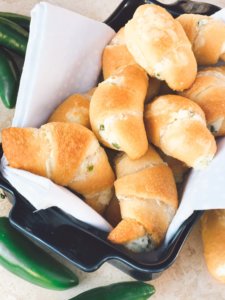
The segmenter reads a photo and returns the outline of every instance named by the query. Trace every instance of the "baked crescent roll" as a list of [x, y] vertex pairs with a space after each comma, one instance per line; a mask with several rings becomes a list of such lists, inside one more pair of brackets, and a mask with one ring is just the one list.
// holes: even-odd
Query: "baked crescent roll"
[[101, 143], [112, 149], [126, 152], [131, 159], [136, 159], [142, 156], [147, 151], [148, 143], [143, 118], [144, 102], [147, 90], [148, 80], [146, 73], [144, 70], [135, 64], [122, 67], [106, 80], [100, 83], [96, 89], [91, 99], [90, 108], [90, 120], [92, 129]]
[[[102, 66], [104, 79], [106, 79], [110, 76], [118, 69], [129, 64], [134, 64], [136, 63], [133, 57], [128, 50], [125, 42], [124, 27], [117, 32], [117, 33], [112, 40], [109, 45], [106, 46], [103, 52], [102, 62]], [[150, 100], [158, 94], [160, 86], [160, 81], [155, 78], [149, 78], [149, 83], [145, 102], [149, 102]]]
[[219, 210], [212, 210], [205, 212], [201, 220], [202, 237], [203, 243], [204, 254], [206, 262], [208, 269], [212, 276], [213, 276], [218, 280], [225, 283], [225, 209]]
[[165, 9], [159, 6], [151, 4], [146, 4], [138, 7], [133, 17], [125, 26], [125, 37], [127, 48], [133, 56], [138, 64], [144, 68], [150, 76], [155, 77], [161, 80], [165, 80], [171, 89], [181, 91], [190, 87], [196, 77], [197, 69], [197, 64], [189, 41], [180, 23], [173, 18]]
[[196, 14], [184, 14], [176, 18], [180, 23], [185, 31], [192, 45], [192, 48], [196, 58], [197, 62], [201, 65], [205, 65], [216, 64], [220, 58], [221, 59], [225, 60], [225, 55], [224, 57], [225, 49], [225, 25], [223, 22], [210, 17]]
[[165, 95], [157, 98], [151, 103], [146, 106], [145, 115], [145, 119], [146, 129], [149, 140], [166, 154], [175, 158], [183, 162], [188, 166], [197, 169], [201, 169], [207, 166], [214, 156], [216, 151], [216, 143], [214, 138], [210, 131], [207, 128], [204, 113], [200, 107], [194, 102], [184, 97], [176, 95]]
[[85, 94], [74, 94], [70, 96], [61, 103], [52, 114], [49, 119], [48, 122], [62, 122], [77, 123], [82, 125], [90, 129], [89, 112], [90, 100], [92, 95], [95, 89], [91, 89], [90, 91]]
[[213, 67], [207, 68], [198, 72], [197, 77], [193, 85], [188, 89], [183, 92], [182, 95], [194, 101], [201, 107], [205, 114], [207, 122], [208, 127], [214, 136], [221, 136], [225, 135], [225, 66], [221, 67]]
[[111, 41], [109, 45], [106, 46], [103, 52], [102, 61], [102, 67], [104, 79], [106, 79], [110, 76], [119, 68], [128, 64], [134, 64], [135, 62], [134, 58], [133, 57], [128, 50], [125, 43], [124, 28], [123, 26], [117, 33]]
[[98, 212], [103, 213], [106, 207], [109, 203], [113, 193], [114, 174], [111, 168], [104, 150], [99, 144], [96, 138], [92, 132], [86, 128], [78, 124], [64, 123], [53, 123], [44, 124], [40, 129], [32, 128], [7, 128], [2, 130], [2, 144], [4, 153], [11, 167], [25, 170], [48, 178], [60, 185], [65, 186], [83, 195], [87, 203], [91, 205]]
[[118, 158], [115, 163], [117, 178], [114, 184], [115, 186], [116, 195], [119, 200], [121, 212], [122, 220], [110, 233], [108, 238], [111, 242], [124, 245], [133, 251], [138, 252], [151, 249], [158, 246], [162, 241], [165, 235], [169, 225], [176, 211], [178, 204], [176, 187], [172, 172], [168, 166], [162, 160], [153, 148], [149, 146], [148, 152], [138, 160], [132, 160], [125, 154]]

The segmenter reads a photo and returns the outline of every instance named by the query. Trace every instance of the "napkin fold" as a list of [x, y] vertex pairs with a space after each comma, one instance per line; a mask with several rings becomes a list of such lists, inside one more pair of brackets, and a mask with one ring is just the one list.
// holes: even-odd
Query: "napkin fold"
[[46, 209], [50, 207], [56, 206], [77, 219], [85, 222], [93, 226], [106, 231], [110, 231], [111, 227], [100, 214], [99, 214], [78, 197], [67, 189], [61, 186], [55, 184], [50, 180], [44, 177], [32, 174], [29, 172], [8, 167], [3, 169], [3, 176], [7, 178], [14, 186], [37, 210]]
[[[166, 234], [165, 243], [169, 243], [177, 231], [183, 223], [194, 211], [216, 209], [225, 209], [225, 180], [224, 176], [225, 164], [225, 138], [218, 138], [217, 141], [217, 152], [214, 158], [207, 168], [199, 171], [192, 169], [185, 184], [183, 194], [177, 211], [175, 216], [172, 221]], [[225, 22], [225, 8], [217, 12], [212, 17], [218, 20]], [[221, 61], [219, 64], [221, 65]]]
[[74, 93], [79, 93], [86, 92], [96, 84], [101, 68], [101, 59], [102, 51], [106, 45], [112, 38], [115, 33], [110, 27], [103, 23], [88, 18], [66, 9], [49, 4], [50, 3], [41, 2], [35, 6], [31, 12], [31, 21], [28, 45], [20, 85], [14, 119], [13, 120], [13, 126], [24, 127], [39, 127], [46, 122], [50, 114], [65, 98]]
[[[80, 93], [85, 92], [96, 85], [101, 68], [101, 60], [102, 52], [104, 48], [112, 38], [115, 33], [110, 27], [103, 23], [90, 19], [68, 10], [43, 2], [41, 2], [34, 7], [31, 13], [31, 21], [28, 45], [20, 84], [14, 118], [12, 125], [15, 127], [39, 127], [46, 122], [48, 118], [55, 108], [66, 98], [73, 93]], [[7, 166], [6, 158], [2, 157], [1, 170], [4, 177], [37, 209], [45, 209], [49, 207], [56, 206], [80, 220], [106, 231], [110, 231], [111, 227], [107, 221], [80, 199], [66, 189], [55, 184], [46, 178], [35, 175], [28, 172], [11, 168]]]

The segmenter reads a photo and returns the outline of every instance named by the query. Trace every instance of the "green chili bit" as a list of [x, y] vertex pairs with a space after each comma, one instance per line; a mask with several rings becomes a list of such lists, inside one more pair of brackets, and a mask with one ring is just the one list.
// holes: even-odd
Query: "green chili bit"
[[1, 199], [5, 199], [6, 197], [5, 193], [1, 191], [0, 192], [0, 197]]
[[161, 79], [161, 74], [159, 73], [155, 73], [155, 77], [158, 79]]
[[205, 25], [209, 22], [208, 21], [207, 19], [200, 19], [197, 23], [198, 27], [200, 27]]
[[209, 129], [211, 132], [212, 133], [216, 133], [217, 131], [213, 125], [209, 125]]
[[99, 130], [100, 128], [100, 132], [101, 131], [105, 130], [105, 126], [102, 124], [101, 123]]
[[112, 143], [112, 146], [117, 149], [120, 149], [120, 146], [116, 143]]
[[189, 111], [189, 115], [190, 117], [194, 117], [195, 113], [193, 111]]
[[87, 171], [90, 172], [94, 169], [94, 166], [93, 165], [89, 165], [87, 168]]

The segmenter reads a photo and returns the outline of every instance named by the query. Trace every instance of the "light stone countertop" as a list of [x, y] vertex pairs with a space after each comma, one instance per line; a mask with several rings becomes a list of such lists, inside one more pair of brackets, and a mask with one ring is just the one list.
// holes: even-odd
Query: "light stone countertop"
[[[196, 224], [180, 253], [175, 263], [158, 278], [151, 282], [156, 288], [156, 294], [150, 299], [159, 300], [165, 299], [170, 300], [202, 300], [200, 299], [209, 300], [225, 300], [225, 285], [221, 284], [215, 280], [208, 274], [204, 260], [203, 255], [199, 224]], [[109, 264], [105, 263], [97, 272], [87, 274], [77, 270], [76, 271], [80, 279], [80, 285], [67, 291], [60, 292], [47, 290], [33, 285], [13, 275], [0, 266], [0, 300], [66, 300], [90, 288], [115, 282], [132, 280], [130, 277]], [[49, 0], [50, 3], [59, 5], [98, 20], [103, 20], [107, 18], [120, 2], [122, 0], [115, 0], [111, 1], [103, 0], [85, 0], [81, 1], [77, 0]], [[0, 0], [0, 11], [10, 11], [24, 14], [28, 14], [33, 5], [41, 1], [35, 0]], [[13, 114], [13, 110], [6, 110], [0, 101], [0, 129], [10, 125]], [[0, 201], [0, 215], [7, 214], [11, 206], [5, 201]], [[210, 1], [225, 8], [225, 0]]]

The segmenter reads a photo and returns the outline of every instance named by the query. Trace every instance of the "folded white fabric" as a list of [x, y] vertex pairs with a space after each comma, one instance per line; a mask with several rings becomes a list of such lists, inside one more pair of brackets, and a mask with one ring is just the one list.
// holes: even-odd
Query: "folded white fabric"
[[168, 230], [166, 237], [166, 242], [169, 242], [174, 235], [185, 220], [195, 211], [201, 210], [216, 209], [225, 209], [225, 179], [224, 175], [225, 165], [225, 138], [220, 138], [217, 144], [218, 149], [216, 155], [212, 161], [206, 169], [200, 171], [192, 170], [190, 174], [186, 183], [180, 205], [174, 218]]
[[[74, 93], [85, 92], [91, 88], [96, 84], [101, 68], [101, 58], [102, 52], [105, 46], [111, 39], [115, 33], [111, 28], [103, 23], [87, 18], [68, 10], [42, 2], [35, 6], [31, 13], [31, 22], [29, 39], [23, 71], [20, 84], [15, 114], [13, 121], [13, 126], [18, 127], [38, 127], [46, 122], [51, 113], [65, 98]], [[103, 218], [80, 199], [66, 189], [55, 184], [47, 179], [22, 170], [18, 170], [8, 167], [5, 159], [3, 157], [1, 167], [3, 175], [36, 209], [44, 209], [55, 205], [78, 219], [104, 230], [108, 231], [112, 228]]]
[[[214, 209], [225, 209], [225, 181], [224, 177], [225, 163], [225, 138], [217, 139], [217, 147], [218, 149], [216, 155], [213, 160], [210, 164], [206, 169], [200, 171], [192, 170], [190, 174], [186, 183], [180, 204], [175, 216], [168, 230], [166, 235], [165, 242], [168, 243], [183, 223], [194, 211]], [[225, 9], [220, 10], [211, 17], [225, 22]], [[218, 64], [224, 64], [223, 62]]]
[[103, 49], [115, 33], [110, 27], [105, 24], [85, 17], [68, 10], [43, 2], [35, 6], [31, 13], [31, 22], [29, 39], [24, 66], [21, 79], [15, 114], [13, 121], [13, 126], [26, 127], [38, 127], [46, 122], [50, 114], [59, 104], [63, 100], [74, 92], [85, 92], [96, 84], [101, 67], [101, 57]]

